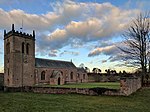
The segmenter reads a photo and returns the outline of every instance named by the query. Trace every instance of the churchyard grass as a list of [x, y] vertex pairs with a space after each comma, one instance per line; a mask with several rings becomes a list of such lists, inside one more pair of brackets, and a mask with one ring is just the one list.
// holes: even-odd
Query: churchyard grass
[[88, 96], [84, 95], [68, 94], [45, 94], [27, 93], [23, 93], [19, 92], [13, 93], [8, 93], [0, 92], [0, 112], [150, 112], [150, 102], [149, 104], [150, 98], [150, 89], [142, 89], [128, 97], [118, 96]]
[[120, 83], [118, 82], [95, 82], [93, 83], [82, 83], [72, 84], [58, 85], [47, 85], [49, 84], [43, 85], [39, 85], [37, 86], [46, 87], [57, 87], [72, 88], [94, 88], [99, 87], [103, 88], [118, 89], [120, 88]]

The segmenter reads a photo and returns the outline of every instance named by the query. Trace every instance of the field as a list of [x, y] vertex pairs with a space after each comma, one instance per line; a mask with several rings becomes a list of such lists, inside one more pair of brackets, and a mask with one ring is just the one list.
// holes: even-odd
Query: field
[[100, 87], [114, 89], [119, 89], [120, 87], [120, 83], [118, 82], [106, 82], [102, 83], [98, 82], [99, 83], [81, 83], [73, 84], [59, 85], [41, 85], [39, 86], [50, 87], [58, 87], [71, 88], [91, 88]]
[[72, 94], [64, 95], [58, 94], [60, 95], [43, 94], [27, 93], [5, 93], [1, 92], [0, 95], [0, 112], [150, 112], [150, 105], [149, 100], [150, 102], [150, 89], [142, 89], [128, 97], [118, 96], [92, 96], [78, 95]]

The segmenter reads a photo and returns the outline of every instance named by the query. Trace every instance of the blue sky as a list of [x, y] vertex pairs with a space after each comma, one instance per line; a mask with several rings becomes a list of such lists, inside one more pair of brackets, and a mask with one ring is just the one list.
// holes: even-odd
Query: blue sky
[[53, 59], [60, 60], [64, 60], [68, 61], [73, 60], [74, 64], [78, 67], [82, 62], [86, 66], [90, 68], [90, 70], [95, 67], [101, 68], [104, 73], [104, 69], [116, 69], [117, 71], [124, 70], [131, 71], [132, 69], [120, 65], [123, 63], [120, 59], [120, 51], [115, 47], [121, 45], [122, 38], [121, 34], [122, 34], [126, 27], [131, 21], [139, 12], [150, 11], [149, 4], [150, 6], [150, 0], [0, 0], [0, 72], [3, 72], [4, 61], [3, 50], [3, 30], [5, 29], [9, 31], [13, 22], [16, 30], [20, 30], [21, 24], [23, 19], [23, 31], [30, 33], [34, 30], [36, 31], [36, 57]]

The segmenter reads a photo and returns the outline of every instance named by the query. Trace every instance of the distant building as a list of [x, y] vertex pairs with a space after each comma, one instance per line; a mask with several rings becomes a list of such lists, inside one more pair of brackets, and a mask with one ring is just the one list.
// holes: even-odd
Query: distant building
[[114, 74], [100, 73], [96, 73], [90, 72], [92, 73], [87, 73], [88, 77], [88, 82], [115, 82], [120, 80], [120, 76], [118, 74]]
[[77, 81], [82, 83], [83, 82], [87, 82], [88, 81], [88, 77], [87, 72], [84, 68], [77, 68]]
[[12, 30], [7, 33], [5, 29], [4, 32], [4, 86], [9, 87], [14, 87], [31, 86], [41, 84], [61, 85], [64, 84], [68, 83], [87, 82], [88, 80], [87, 72], [79, 70], [72, 62], [64, 61], [53, 60], [45, 59], [35, 58], [35, 33], [33, 30], [33, 34], [28, 34], [16, 31], [15, 31], [14, 27], [14, 23], [12, 26]]
[[102, 78], [102, 74], [100, 73], [87, 73], [88, 77], [88, 82], [101, 82]]

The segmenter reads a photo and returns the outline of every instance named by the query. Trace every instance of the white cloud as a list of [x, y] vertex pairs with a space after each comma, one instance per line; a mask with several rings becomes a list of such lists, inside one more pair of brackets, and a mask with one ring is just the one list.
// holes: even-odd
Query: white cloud
[[[113, 43], [111, 43], [106, 46], [106, 45], [99, 47], [96, 48], [89, 53], [88, 56], [91, 57], [97, 56], [103, 54], [103, 55], [107, 55], [108, 57], [107, 59], [101, 60], [101, 63], [112, 62], [116, 62], [116, 61], [122, 64], [120, 65], [123, 66], [127, 66], [127, 63], [132, 61], [130, 57], [126, 56], [128, 54], [126, 54], [119, 49], [118, 47], [122, 48], [120, 47], [124, 46], [125, 43], [123, 42], [118, 42], [116, 43], [111, 44]], [[118, 63], [115, 65], [113, 65], [117, 67], [119, 66]]]
[[82, 40], [86, 41], [95, 40], [93, 39], [97, 37], [93, 36], [96, 35], [94, 34], [100, 30], [101, 22], [102, 21], [96, 18], [91, 18], [89, 19], [88, 19], [84, 21], [80, 21], [78, 22], [72, 21], [66, 26], [66, 30], [69, 36], [71, 37], [71, 36], [76, 38], [80, 38]]
[[[54, 43], [57, 42], [59, 43], [58, 48], [60, 48], [64, 46], [65, 45], [71, 44], [73, 46], [78, 46], [77, 44], [83, 45], [83, 43], [86, 44], [86, 42], [90, 42], [93, 41], [110, 39], [115, 35], [120, 34], [124, 29], [128, 22], [129, 23], [131, 19], [131, 17], [133, 17], [140, 11], [136, 10], [123, 10], [109, 3], [97, 4], [99, 3], [78, 3], [72, 2], [68, 4], [67, 3], [67, 7], [75, 6], [78, 10], [83, 8], [78, 8], [80, 7], [84, 7], [85, 9], [78, 12], [85, 12], [81, 14], [76, 21], [72, 18], [72, 20], [68, 21], [68, 24], [67, 24], [60, 29], [55, 30], [49, 34], [49, 38], [53, 37], [54, 33], [55, 34], [55, 38]], [[63, 8], [60, 12], [60, 10], [57, 12], [65, 13], [64, 8], [65, 7], [66, 7], [66, 3], [65, 5], [59, 5], [59, 7]], [[94, 14], [92, 14], [92, 11], [95, 11]], [[77, 43], [74, 42], [77, 40]], [[66, 16], [66, 20], [68, 20], [67, 18]], [[75, 16], [71, 16], [74, 17], [75, 19]], [[58, 41], [61, 40], [62, 42]], [[63, 33], [63, 35], [60, 34]], [[60, 7], [63, 6], [64, 6], [64, 7]]]
[[100, 62], [105, 63], [107, 62], [107, 60], [103, 60]]
[[81, 4], [68, 0], [66, 0], [62, 3], [63, 2], [55, 2], [50, 5], [53, 7], [54, 12], [58, 14], [59, 16], [60, 14], [60, 17], [59, 22], [62, 23], [69, 23], [67, 22], [75, 19], [78, 19], [82, 14], [85, 10], [85, 7]]
[[[136, 10], [124, 10], [111, 4], [112, 3], [92, 3], [84, 2], [86, 3], [75, 2], [70, 0], [66, 0], [62, 2], [54, 2], [57, 4], [51, 4], [53, 10], [44, 14], [31, 14], [27, 13], [22, 10], [16, 9], [10, 11], [6, 11], [2, 9], [0, 9], [0, 29], [9, 29], [11, 24], [15, 23], [17, 28], [21, 27], [21, 23], [23, 18], [24, 28], [24, 30], [33, 30], [33, 29], [37, 31], [37, 49], [36, 47], [37, 52], [48, 53], [52, 50], [57, 50], [63, 48], [63, 47], [68, 45], [75, 46], [81, 46], [89, 42], [94, 41], [110, 39], [113, 36], [120, 33], [124, 28], [126, 24], [130, 21], [131, 17], [133, 17], [140, 11]], [[92, 53], [99, 53], [96, 51], [101, 51], [98, 49]]]
[[56, 50], [51, 50], [48, 55], [50, 57], [57, 57], [57, 55], [58, 51]]
[[101, 55], [99, 54], [111, 55], [116, 53], [117, 51], [118, 53], [118, 49], [115, 45], [111, 45], [111, 46], [102, 47], [98, 48], [96, 48], [89, 53], [88, 55], [89, 57], [94, 56]]
[[67, 36], [66, 31], [64, 30], [57, 29], [49, 35], [48, 40], [51, 41], [59, 41], [64, 40]]
[[1, 14], [0, 18], [1, 22], [0, 20], [0, 28], [3, 29], [7, 29], [5, 28], [9, 29], [11, 24], [14, 23], [17, 27], [21, 27], [22, 25], [22, 19], [23, 21], [24, 29], [29, 30], [33, 29], [42, 31], [49, 30], [50, 28], [50, 26], [54, 25], [58, 17], [55, 13], [49, 12], [49, 13], [44, 15], [43, 13], [43, 15], [31, 14], [25, 13], [24, 11], [17, 9], [12, 10], [8, 12], [7, 12], [2, 9], [0, 9], [0, 16]]
[[71, 51], [64, 50], [64, 51], [60, 53], [60, 56], [68, 54], [71, 55], [75, 56], [79, 55], [79, 52]]

